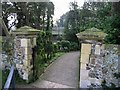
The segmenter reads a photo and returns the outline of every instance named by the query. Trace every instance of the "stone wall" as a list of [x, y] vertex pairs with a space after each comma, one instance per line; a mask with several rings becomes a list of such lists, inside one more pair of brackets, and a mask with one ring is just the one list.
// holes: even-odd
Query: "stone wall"
[[115, 84], [116, 86], [120, 85], [118, 84], [119, 80], [114, 77], [114, 73], [118, 73], [119, 67], [118, 68], [119, 64], [119, 59], [118, 55], [120, 55], [120, 52], [118, 47], [119, 47], [118, 45], [106, 44], [91, 44], [83, 43], [82, 45], [81, 52], [81, 56], [80, 61], [81, 65], [80, 70], [80, 86], [81, 88], [96, 87], [101, 87], [101, 84], [104, 79], [106, 82], [106, 84], [109, 88], [111, 85], [111, 83]]
[[33, 52], [32, 47], [33, 49], [36, 44], [36, 42], [35, 37], [34, 39], [32, 35], [32, 37], [28, 36], [29, 37], [25, 36], [16, 36], [14, 40], [15, 44], [14, 43], [15, 57], [16, 57], [14, 61], [16, 63], [16, 67], [21, 78], [25, 80], [28, 80], [32, 77], [33, 73], [33, 59], [32, 54], [33, 56]]
[[119, 60], [118, 55], [120, 52], [118, 51], [119, 49], [118, 50], [118, 45], [107, 44], [103, 46], [105, 47], [104, 51], [103, 62], [102, 69], [103, 75], [102, 79], [105, 79], [107, 83], [107, 86], [110, 86], [111, 84], [112, 83], [116, 85], [117, 87], [118, 85], [118, 78], [117, 80], [115, 76], [114, 78], [114, 73], [118, 73]]

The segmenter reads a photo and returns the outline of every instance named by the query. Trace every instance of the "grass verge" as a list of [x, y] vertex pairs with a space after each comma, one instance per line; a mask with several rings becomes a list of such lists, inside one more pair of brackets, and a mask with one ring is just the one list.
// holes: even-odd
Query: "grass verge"
[[59, 52], [54, 54], [56, 55], [53, 57], [52, 58], [52, 59], [48, 61], [45, 65], [45, 70], [46, 68], [47, 67], [59, 57], [63, 55], [65, 53], [63, 52]]

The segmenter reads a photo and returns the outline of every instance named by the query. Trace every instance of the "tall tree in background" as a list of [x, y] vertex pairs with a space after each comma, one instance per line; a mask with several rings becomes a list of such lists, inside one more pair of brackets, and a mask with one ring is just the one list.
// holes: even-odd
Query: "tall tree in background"
[[106, 29], [106, 31], [108, 34], [106, 40], [107, 43], [116, 44], [120, 44], [120, 40], [119, 42], [120, 38], [120, 1], [118, 2], [113, 2], [112, 5], [111, 13], [111, 17], [108, 18], [108, 21], [109, 27], [110, 28]]
[[67, 14], [65, 25], [65, 29], [64, 32], [65, 36], [64, 34], [66, 40], [71, 41], [69, 42], [74, 42], [78, 43], [78, 38], [77, 40], [76, 33], [80, 32], [79, 31], [80, 21], [80, 13], [78, 7], [77, 2], [71, 2], [70, 5], [70, 10]]
[[6, 24], [6, 26], [8, 26], [7, 23], [8, 23], [7, 19], [8, 15], [12, 13], [16, 13], [17, 14], [18, 24], [16, 24], [17, 28], [18, 28], [25, 25], [33, 27], [37, 29], [43, 29], [41, 30], [45, 29], [43, 30], [49, 29], [49, 27], [52, 27], [52, 24], [48, 25], [50, 24], [46, 24], [49, 22], [52, 23], [52, 20], [54, 12], [54, 6], [52, 2], [13, 2], [10, 4], [7, 3], [7, 2], [3, 2], [5, 3], [2, 3], [2, 8], [3, 6], [2, 10], [3, 18]]
[[89, 28], [95, 27], [102, 30], [108, 34], [105, 40], [107, 42], [105, 43], [120, 44], [119, 39], [120, 41], [120, 31], [119, 33], [120, 27], [120, 2], [84, 2], [83, 6], [80, 8], [78, 8], [77, 4], [74, 2], [71, 3], [70, 11], [63, 15], [63, 16], [67, 16], [63, 19], [61, 18], [60, 17], [60, 22], [58, 23], [60, 26], [62, 22], [63, 24], [63, 20], [65, 20], [65, 39], [70, 41], [73, 42], [77, 42], [77, 39], [75, 35], [77, 33], [85, 30]]
[[81, 18], [80, 29], [81, 31], [86, 29], [87, 28], [95, 27], [102, 30], [108, 34], [105, 40], [107, 44], [108, 43], [115, 44], [120, 44], [119, 39], [120, 41], [120, 31], [119, 33], [120, 27], [119, 28], [120, 24], [119, 22], [120, 20], [120, 2], [112, 2], [114, 3], [110, 2], [85, 2], [81, 10], [80, 11]]
[[[5, 23], [9, 30], [12, 29], [8, 27], [8, 21], [7, 19], [10, 14], [16, 13], [17, 17], [18, 23], [13, 22], [13, 27], [14, 25], [18, 28], [19, 28], [26, 25], [37, 29], [40, 30], [44, 31], [45, 32], [45, 36], [43, 36], [43, 37], [45, 41], [42, 43], [43, 47], [42, 49], [44, 50], [45, 54], [44, 56], [47, 55], [46, 58], [46, 59], [50, 58], [53, 52], [51, 37], [52, 37], [52, 32], [53, 22], [54, 8], [54, 4], [51, 2], [10, 2], [12, 3], [3, 2], [2, 4], [3, 8], [2, 9], [3, 19], [5, 22]], [[37, 39], [38, 41], [36, 42], [41, 42], [40, 40], [42, 39]]]

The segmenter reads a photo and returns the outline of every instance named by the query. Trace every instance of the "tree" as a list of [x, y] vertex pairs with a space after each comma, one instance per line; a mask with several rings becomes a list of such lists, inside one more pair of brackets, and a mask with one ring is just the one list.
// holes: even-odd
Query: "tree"
[[110, 17], [106, 20], [109, 22], [107, 22], [109, 26], [110, 27], [106, 29], [106, 33], [108, 34], [106, 38], [106, 42], [108, 43], [115, 44], [120, 44], [119, 39], [120, 41], [120, 34], [119, 29], [120, 31], [120, 22], [119, 24], [120, 18], [120, 2], [114, 2], [112, 3], [111, 12], [111, 17]]
[[80, 15], [77, 3], [75, 2], [71, 2], [70, 5], [70, 10], [67, 15], [65, 23], [65, 28], [64, 32], [65, 36], [64, 34], [65, 39], [71, 42], [75, 42], [78, 43], [78, 39], [77, 39], [76, 35], [79, 31], [80, 21]]
[[[54, 52], [51, 39], [52, 35], [51, 32], [53, 25], [54, 6], [55, 5], [51, 2], [11, 2], [11, 4], [6, 3], [8, 2], [3, 2], [5, 3], [2, 3], [3, 11], [2, 9], [3, 19], [8, 29], [10, 30], [11, 28], [8, 27], [8, 19], [7, 21], [8, 15], [9, 15], [13, 13], [15, 13], [17, 16], [18, 23], [13, 22], [13, 26], [17, 26], [15, 27], [19, 28], [26, 25], [34, 28], [40, 30], [40, 32], [37, 39], [37, 45], [38, 46], [34, 47], [34, 49], [37, 53], [36, 57], [34, 58], [37, 60], [34, 60], [34, 66], [35, 72], [34, 70], [34, 75], [37, 79], [39, 77], [39, 73], [41, 73], [39, 69], [41, 69], [40, 66], [40, 65], [44, 65], [48, 60], [52, 57]], [[8, 41], [8, 38], [4, 45], [5, 49], [6, 49], [7, 46], [6, 45], [10, 42], [6, 42]], [[11, 50], [11, 47], [7, 47], [10, 48], [7, 50]], [[13, 46], [15, 45], [10, 44]], [[13, 40], [12, 38], [11, 40]]]
[[[49, 29], [45, 27], [48, 26], [47, 23], [50, 20], [52, 24], [52, 16], [54, 13], [54, 6], [52, 2], [13, 2], [11, 6], [9, 5], [7, 4], [9, 3], [4, 2], [3, 4], [2, 2], [3, 11], [2, 9], [3, 18], [5, 22], [6, 26], [8, 26], [7, 23], [8, 23], [7, 19], [8, 15], [12, 13], [16, 13], [17, 14], [18, 24], [16, 24], [17, 29], [18, 28], [22, 26], [27, 25], [37, 29], [45, 29], [43, 30]], [[49, 13], [49, 18], [51, 19], [46, 19], [48, 15]]]

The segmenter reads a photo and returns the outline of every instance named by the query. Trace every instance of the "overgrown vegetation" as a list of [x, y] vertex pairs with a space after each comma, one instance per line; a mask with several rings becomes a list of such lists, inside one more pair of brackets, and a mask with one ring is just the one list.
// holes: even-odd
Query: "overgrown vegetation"
[[64, 38], [69, 41], [72, 42], [78, 42], [76, 35], [78, 33], [90, 28], [94, 27], [100, 29], [106, 33], [108, 34], [105, 40], [107, 42], [105, 43], [116, 44], [120, 44], [119, 39], [120, 41], [120, 31], [119, 33], [120, 27], [120, 22], [119, 24], [120, 18], [120, 2], [85, 2], [83, 6], [81, 7], [80, 8], [76, 2], [71, 2], [70, 5], [70, 10], [60, 18], [59, 22], [57, 22], [58, 26], [63, 26], [65, 27]]
[[69, 52], [70, 51], [75, 51], [79, 50], [79, 48], [78, 43], [74, 42], [71, 42], [67, 40], [62, 40], [60, 41], [59, 41], [55, 44], [58, 46], [58, 50], [61, 51]]
[[[44, 69], [44, 65], [55, 56], [55, 52], [54, 47], [51, 40], [51, 36], [52, 36], [51, 32], [53, 24], [54, 5], [52, 2], [13, 2], [9, 3], [5, 2], [2, 2], [2, 9], [3, 19], [9, 31], [12, 31], [13, 29], [13, 27], [19, 28], [26, 25], [32, 27], [36, 29], [41, 30], [41, 31], [38, 37], [37, 42], [37, 46], [34, 48], [37, 53], [36, 52], [36, 56], [34, 64], [34, 69], [37, 71], [34, 71], [35, 80], [39, 75], [38, 71], [42, 71], [40, 72], [42, 73]], [[7, 38], [6, 41], [3, 41], [4, 52], [7, 52], [7, 55], [11, 55], [9, 56], [12, 57], [7, 60], [10, 61], [9, 59], [11, 59], [11, 65], [13, 63], [12, 60], [14, 59], [12, 53], [13, 55], [13, 42], [10, 41], [15, 39]], [[10, 24], [8, 18], [10, 15], [12, 19], [13, 17], [14, 19], [12, 23], [13, 24]], [[38, 74], [37, 76], [35, 75]], [[16, 17], [18, 18], [15, 18]]]
[[57, 53], [58, 49], [57, 45], [52, 43], [52, 42], [49, 38], [51, 34], [51, 33], [43, 31], [42, 30], [39, 34], [39, 35], [37, 39], [37, 45], [35, 49], [36, 55], [35, 61], [34, 64], [34, 80], [38, 79], [40, 75], [44, 72], [45, 68], [55, 59], [61, 55], [63, 54], [59, 52], [58, 51]]

